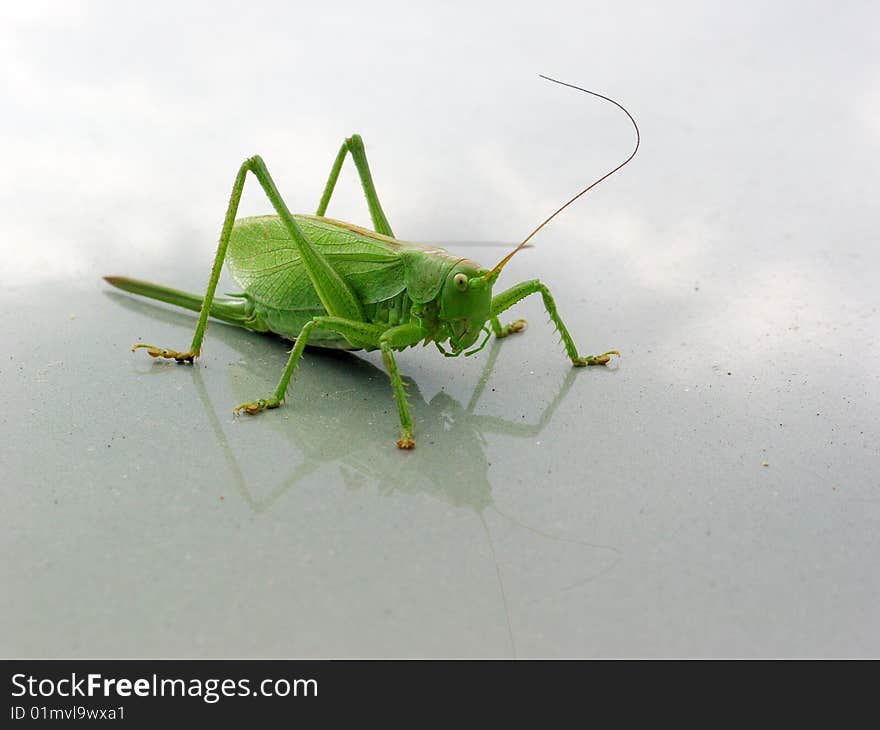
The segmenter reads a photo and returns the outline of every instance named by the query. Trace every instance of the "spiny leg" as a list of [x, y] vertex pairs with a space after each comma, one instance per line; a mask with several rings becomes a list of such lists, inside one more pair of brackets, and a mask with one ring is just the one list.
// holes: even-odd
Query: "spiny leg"
[[318, 250], [312, 246], [295, 221], [277, 189], [261, 157], [255, 156], [246, 160], [240, 167], [235, 179], [210, 277], [192, 342], [189, 351], [182, 352], [139, 343], [131, 349], [146, 348], [151, 356], [192, 362], [200, 353], [210, 311], [231, 235], [248, 170], [254, 174], [281, 219], [303, 259], [310, 279], [324, 307], [330, 315], [360, 321], [364, 320], [363, 308], [352, 289]]
[[382, 327], [358, 321], [326, 316], [319, 316], [312, 319], [303, 326], [296, 340], [277, 386], [272, 396], [236, 406], [233, 410], [234, 413], [245, 412], [252, 415], [266, 409], [278, 408], [284, 401], [289, 383], [313, 330], [317, 328], [335, 332], [345, 337], [355, 346], [360, 346], [375, 342], [382, 333]]
[[324, 216], [346, 156], [350, 152], [355, 163], [370, 212], [375, 231], [393, 238], [394, 235], [380, 203], [368, 164], [363, 141], [359, 135], [355, 134], [345, 139], [334, 162], [317, 210], [315, 215]]
[[612, 350], [599, 355], [587, 356], [580, 356], [572, 338], [557, 312], [555, 301], [546, 286], [538, 280], [534, 279], [518, 284], [503, 292], [493, 297], [491, 313], [493, 318], [497, 320], [497, 316], [530, 294], [540, 293], [547, 311], [556, 328], [560, 334], [567, 354], [575, 366], [604, 365], [610, 361], [612, 355], [621, 356], [617, 350]]

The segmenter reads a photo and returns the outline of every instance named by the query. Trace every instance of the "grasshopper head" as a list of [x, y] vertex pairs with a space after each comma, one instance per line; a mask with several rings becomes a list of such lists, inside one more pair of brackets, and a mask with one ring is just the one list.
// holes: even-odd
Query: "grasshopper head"
[[491, 314], [492, 284], [494, 280], [486, 279], [487, 271], [470, 260], [462, 260], [454, 266], [445, 279], [440, 296], [440, 319], [448, 325], [450, 333], [450, 343], [454, 352], [459, 353], [474, 344], [482, 332]]

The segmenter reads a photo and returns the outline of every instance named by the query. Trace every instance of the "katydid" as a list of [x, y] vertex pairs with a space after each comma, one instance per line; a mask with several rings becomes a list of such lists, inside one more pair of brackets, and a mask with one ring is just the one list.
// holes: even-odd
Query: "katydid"
[[[538, 279], [527, 280], [493, 296], [492, 289], [506, 263], [561, 211], [634, 158], [640, 143], [639, 129], [631, 114], [613, 98], [544, 76], [546, 80], [608, 100], [626, 113], [636, 132], [635, 147], [627, 159], [563, 204], [490, 270], [440, 248], [397, 240], [380, 203], [360, 135], [345, 139], [335, 160], [315, 215], [291, 215], [261, 157], [253, 156], [240, 165], [231, 194], [205, 297], [134, 279], [111, 276], [104, 278], [117, 288], [200, 312], [190, 349], [184, 352], [143, 344], [133, 345], [132, 350], [145, 348], [150, 356], [192, 363], [200, 354], [209, 316], [255, 331], [276, 333], [295, 342], [273, 395], [242, 404], [233, 411], [254, 414], [283, 405], [292, 375], [307, 345], [346, 350], [380, 350], [391, 383], [400, 421], [400, 449], [414, 448], [413, 425], [404, 385], [392, 353], [432, 341], [446, 357], [469, 356], [483, 349], [492, 334], [500, 338], [525, 329], [524, 319], [502, 326], [498, 316], [527, 296], [539, 293], [573, 366], [604, 365], [619, 351], [611, 350], [598, 355], [581, 356], [561, 318], [548, 288]], [[353, 158], [368, 205], [374, 231], [324, 216], [347, 154]], [[256, 177], [277, 214], [235, 220], [248, 171]], [[214, 295], [224, 261], [243, 293], [224, 297]]]

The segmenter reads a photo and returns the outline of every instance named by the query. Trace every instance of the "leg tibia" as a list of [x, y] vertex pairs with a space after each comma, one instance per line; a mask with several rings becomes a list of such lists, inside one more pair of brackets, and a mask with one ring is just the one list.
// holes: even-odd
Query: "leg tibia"
[[229, 241], [250, 160], [241, 165], [235, 179], [212, 268], [190, 349], [186, 352], [178, 352], [174, 350], [147, 345], [140, 344], [133, 346], [132, 350], [143, 348], [147, 349], [149, 356], [156, 357], [172, 358], [180, 362], [186, 361], [191, 362], [199, 355], [207, 326], [207, 322]]
[[[527, 296], [538, 293], [542, 296], [545, 308], [560, 335], [567, 354], [575, 366], [596, 365], [605, 365], [610, 359], [611, 355], [620, 355], [616, 350], [609, 351], [600, 355], [583, 357], [579, 355], [575, 344], [558, 313], [554, 299], [545, 285], [536, 279], [518, 284], [495, 296], [492, 301], [493, 330], [496, 325], [498, 315], [508, 309]], [[503, 333], [504, 329], [499, 327]]]
[[397, 442], [398, 447], [402, 449], [412, 449], [416, 445], [413, 436], [413, 423], [403, 381], [399, 373], [393, 354], [393, 349], [401, 349], [415, 344], [424, 339], [426, 334], [422, 328], [414, 324], [404, 324], [385, 330], [380, 339], [380, 346], [384, 363], [389, 374], [400, 421], [401, 437]]
[[406, 397], [405, 387], [396, 364], [391, 347], [387, 341], [382, 341], [381, 350], [384, 364], [389, 374], [393, 391], [393, 395], [396, 402], [401, 428], [401, 436], [397, 443], [398, 447], [402, 449], [412, 449], [416, 445], [413, 436], [413, 424], [409, 404]]
[[393, 237], [393, 232], [380, 203], [367, 159], [363, 139], [356, 133], [344, 141], [334, 161], [331, 171], [316, 212], [319, 217], [324, 215], [334, 190], [343, 164], [347, 154], [351, 153], [356, 167], [369, 209], [374, 228], [379, 233]]

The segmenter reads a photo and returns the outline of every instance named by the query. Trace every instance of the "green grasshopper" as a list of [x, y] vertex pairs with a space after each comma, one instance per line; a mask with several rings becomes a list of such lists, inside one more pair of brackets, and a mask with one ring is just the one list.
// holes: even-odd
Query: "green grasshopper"
[[[290, 380], [307, 345], [344, 350], [380, 350], [392, 387], [400, 422], [400, 449], [414, 448], [413, 425], [405, 390], [393, 353], [420, 344], [434, 343], [446, 357], [469, 356], [483, 349], [492, 334], [500, 338], [525, 329], [524, 319], [502, 326], [498, 316], [529, 295], [539, 294], [574, 366], [606, 365], [616, 350], [581, 357], [548, 289], [539, 279], [527, 280], [493, 296], [493, 287], [505, 265], [536, 233], [583, 194], [628, 163], [637, 153], [640, 141], [638, 126], [630, 113], [616, 101], [595, 92], [542, 76], [548, 80], [601, 98], [624, 110], [636, 130], [636, 144], [629, 158], [561, 206], [490, 270], [440, 248], [396, 239], [376, 193], [362, 138], [356, 134], [344, 141], [335, 160], [315, 215], [291, 215], [261, 157], [250, 157], [240, 167], [234, 182], [205, 297], [138, 280], [108, 275], [105, 279], [117, 288], [200, 312], [190, 349], [184, 352], [143, 344], [133, 345], [132, 350], [145, 348], [150, 356], [191, 363], [200, 354], [209, 316], [257, 332], [273, 332], [296, 342], [273, 395], [237, 406], [233, 411], [254, 414], [283, 405]], [[374, 226], [373, 231], [324, 216], [347, 154], [353, 157]], [[248, 171], [256, 177], [277, 215], [235, 219]], [[215, 292], [224, 260], [243, 293], [217, 298]], [[482, 343], [474, 347], [481, 334], [485, 335]]]

